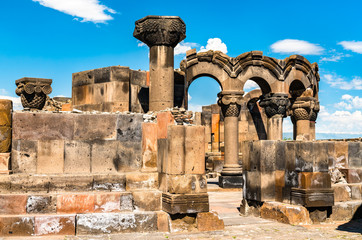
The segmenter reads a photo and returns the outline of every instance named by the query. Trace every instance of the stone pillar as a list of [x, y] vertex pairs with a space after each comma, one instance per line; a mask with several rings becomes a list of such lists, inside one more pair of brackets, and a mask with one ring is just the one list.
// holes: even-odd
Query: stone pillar
[[186, 27], [181, 18], [174, 16], [147, 16], [135, 22], [134, 37], [148, 45], [150, 49], [149, 62], [150, 75], [149, 98], [149, 111], [156, 111], [163, 110], [167, 108], [172, 108], [174, 105], [174, 47], [186, 37]]
[[10, 100], [4, 99], [0, 99], [0, 174], [7, 174], [10, 172], [9, 170], [10, 150], [12, 138], [12, 101]]
[[260, 106], [265, 108], [265, 112], [268, 118], [267, 129], [267, 140], [283, 140], [283, 118], [285, 118], [287, 109], [290, 105], [290, 102], [287, 94], [279, 93], [269, 93], [263, 97], [263, 98], [260, 102]]
[[316, 138], [316, 131], [315, 127], [316, 121], [318, 115], [319, 109], [320, 111], [320, 106], [318, 101], [316, 101], [313, 109], [311, 114], [310, 121], [310, 140], [315, 140]]
[[[293, 115], [296, 133], [294, 135], [296, 140], [301, 140], [306, 141], [315, 139], [315, 124], [310, 123], [313, 118], [315, 123], [316, 115], [319, 110], [319, 104], [314, 97], [298, 97], [292, 106], [292, 113]], [[312, 125], [313, 128], [311, 136], [311, 126]]]
[[15, 91], [17, 95], [21, 97], [21, 101], [24, 108], [29, 109], [35, 109], [42, 110], [44, 106], [47, 99], [47, 95], [49, 95], [52, 91], [51, 85], [52, 79], [35, 78], [31, 78], [25, 77], [15, 81], [17, 87]]
[[242, 101], [243, 91], [223, 91], [218, 94], [219, 99], [218, 103], [221, 107], [222, 113], [224, 117], [224, 133], [225, 155], [225, 163], [223, 169], [219, 178], [219, 186], [223, 188], [242, 188], [242, 168], [239, 162], [239, 155], [238, 132], [239, 134], [238, 125], [238, 119], [240, 112]]

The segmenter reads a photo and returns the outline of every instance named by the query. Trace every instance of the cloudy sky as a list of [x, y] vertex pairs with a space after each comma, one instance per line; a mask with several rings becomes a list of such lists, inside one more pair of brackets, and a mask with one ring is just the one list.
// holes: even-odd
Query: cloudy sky
[[[148, 48], [132, 37], [135, 21], [147, 15], [176, 15], [181, 17], [187, 25], [187, 38], [175, 48], [175, 69], [185, 56], [185, 51], [195, 47], [199, 52], [211, 49], [222, 51], [233, 57], [250, 50], [261, 50], [268, 56], [283, 59], [292, 54], [302, 54], [311, 62], [318, 62], [320, 69], [320, 100], [322, 107], [317, 122], [317, 131], [320, 136], [336, 136], [341, 137], [362, 136], [362, 32], [361, 1], [312, 1], [306, 0], [302, 3], [295, 1], [227, 1], [223, 2], [201, 1], [165, 1], [73, 0], [16, 0], [3, 2], [0, 11], [0, 98], [11, 98], [19, 108], [19, 101], [15, 94], [15, 80], [24, 77], [40, 77], [53, 79], [53, 92], [51, 96], [71, 96], [71, 73], [80, 71], [115, 65], [128, 66], [134, 69], [148, 70]], [[190, 86], [190, 104], [192, 109], [197, 109], [202, 105], [215, 103], [219, 87], [217, 83], [201, 77]], [[290, 120], [285, 119], [285, 132], [292, 132]], [[248, 90], [255, 85], [251, 81]]]

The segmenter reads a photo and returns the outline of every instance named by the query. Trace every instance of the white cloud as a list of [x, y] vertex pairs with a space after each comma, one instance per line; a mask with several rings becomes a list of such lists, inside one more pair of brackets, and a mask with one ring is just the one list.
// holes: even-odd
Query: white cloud
[[353, 97], [353, 96], [346, 94], [341, 97], [342, 100], [344, 100], [336, 104], [335, 105], [336, 108], [344, 109], [348, 110], [357, 109], [362, 109], [362, 98], [361, 98], [358, 96]]
[[220, 51], [226, 54], [227, 52], [227, 47], [225, 43], [224, 44], [220, 38], [210, 38], [209, 40], [208, 38], [207, 45], [205, 46], [201, 46], [199, 52], [205, 52], [209, 50]]
[[349, 54], [345, 54], [337, 52], [335, 51], [337, 50], [333, 49], [328, 52], [328, 55], [330, 56], [322, 57], [319, 61], [320, 63], [325, 62], [338, 62], [343, 58], [347, 57], [351, 57], [351, 55]]
[[362, 41], [343, 41], [338, 43], [339, 45], [343, 45], [341, 46], [346, 50], [350, 50], [357, 53], [362, 54]]
[[114, 18], [109, 14], [115, 14], [116, 11], [106, 6], [101, 4], [99, 0], [33, 0], [35, 2], [39, 2], [43, 6], [51, 8], [70, 15], [75, 17], [75, 19], [82, 18], [81, 22], [85, 22], [104, 23]]
[[271, 45], [271, 50], [276, 53], [289, 54], [313, 55], [319, 55], [323, 53], [324, 49], [320, 46], [317, 44], [310, 43], [306, 41], [293, 39], [283, 39], [285, 40], [280, 40]]
[[143, 47], [148, 46], [146, 44], [138, 40], [137, 43], [138, 41], [138, 47]]
[[180, 42], [175, 48], [174, 51], [174, 55], [177, 55], [186, 54], [186, 51], [190, 50], [194, 47], [200, 46], [198, 45], [200, 44], [189, 42], [185, 42], [184, 41]]
[[22, 106], [20, 97], [12, 97], [4, 95], [0, 95], [0, 99], [8, 99], [12, 101], [13, 103], [13, 109], [16, 110], [22, 110], [23, 108]]
[[330, 85], [333, 87], [338, 88], [344, 90], [362, 90], [362, 78], [357, 76], [355, 77], [350, 81], [348, 81], [342, 77], [339, 76], [335, 74], [324, 74], [322, 77], [322, 81], [324, 81], [324, 80]]
[[244, 91], [250, 91], [256, 89], [260, 89], [259, 85], [255, 82], [251, 80], [247, 80], [244, 86]]

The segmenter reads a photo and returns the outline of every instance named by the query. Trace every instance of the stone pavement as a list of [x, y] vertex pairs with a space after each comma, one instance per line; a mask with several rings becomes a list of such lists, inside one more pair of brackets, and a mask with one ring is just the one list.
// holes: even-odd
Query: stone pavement
[[[362, 239], [362, 219], [349, 222], [341, 222], [315, 225], [301, 226], [295, 226], [276, 222], [256, 217], [244, 217], [239, 215], [238, 208], [240, 204], [240, 200], [243, 192], [235, 189], [226, 192], [225, 189], [219, 190], [216, 184], [211, 181], [209, 184], [209, 189], [210, 207], [212, 211], [216, 211], [224, 221], [225, 225], [225, 231], [203, 232], [197, 232], [151, 233], [140, 233], [118, 234], [95, 236], [45, 237], [34, 237], [30, 239], [55, 239], [78, 240], [104, 240], [102, 239], [112, 240], [151, 239], [149, 240], [164, 239], [220, 239], [310, 239]], [[20, 239], [24, 240], [28, 238], [3, 238], [6, 239]]]

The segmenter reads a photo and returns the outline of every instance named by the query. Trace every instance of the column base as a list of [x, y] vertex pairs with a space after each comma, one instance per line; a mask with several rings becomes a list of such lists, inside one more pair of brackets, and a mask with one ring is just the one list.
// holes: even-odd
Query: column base
[[334, 191], [332, 188], [328, 189], [308, 189], [292, 188], [291, 191], [291, 203], [293, 204], [302, 205], [305, 207], [326, 207], [333, 206], [334, 204]]
[[224, 188], [243, 188], [243, 182], [244, 184], [243, 176], [219, 176], [219, 187]]
[[171, 214], [176, 214], [178, 213], [183, 214], [190, 213], [209, 212], [209, 200], [208, 195], [207, 193], [191, 194], [179, 194], [163, 193], [162, 196], [162, 210]]

